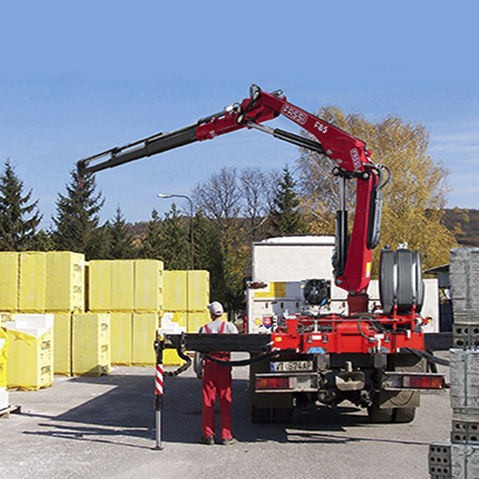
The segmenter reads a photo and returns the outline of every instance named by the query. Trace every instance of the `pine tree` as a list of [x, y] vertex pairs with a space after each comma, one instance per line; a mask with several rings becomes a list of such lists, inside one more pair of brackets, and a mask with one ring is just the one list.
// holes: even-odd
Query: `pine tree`
[[165, 215], [162, 224], [162, 229], [160, 238], [161, 242], [162, 256], [166, 269], [177, 270], [186, 270], [190, 268], [190, 252], [189, 229], [189, 218], [182, 217], [174, 202], [169, 210]]
[[291, 235], [305, 232], [305, 226], [299, 209], [300, 201], [295, 192], [295, 182], [287, 166], [283, 168], [283, 174], [279, 181], [273, 201], [271, 213], [271, 222], [274, 234], [279, 235]]
[[87, 259], [106, 257], [108, 243], [105, 228], [99, 226], [100, 219], [98, 214], [104, 203], [101, 193], [95, 193], [96, 186], [94, 177], [90, 175], [83, 176], [80, 186], [78, 172], [74, 169], [71, 173], [71, 182], [66, 187], [66, 195], [59, 194], [56, 204], [56, 215], [53, 219], [54, 229], [52, 236], [56, 249], [72, 251], [85, 253]]
[[6, 160], [3, 173], [0, 177], [0, 250], [21, 251], [31, 249], [33, 239], [37, 233], [37, 229], [42, 217], [38, 210], [38, 200], [29, 203], [30, 201], [32, 190], [23, 195], [23, 183], [16, 175], [10, 160]]
[[130, 227], [123, 217], [119, 204], [118, 204], [114, 217], [111, 222], [108, 222], [106, 229], [108, 236], [109, 247], [108, 250], [108, 257], [112, 259], [131, 259], [136, 257], [136, 253], [133, 241], [133, 236]]
[[55, 249], [53, 241], [51, 235], [48, 231], [40, 230], [32, 239], [30, 246], [30, 249], [34, 251], [51, 251]]
[[189, 269], [190, 265], [189, 221], [181, 215], [175, 204], [172, 204], [171, 209], [165, 215], [163, 220], [160, 220], [157, 210], [153, 210], [152, 214], [152, 218], [147, 227], [147, 231], [143, 248], [142, 256], [146, 258], [159, 259], [164, 262], [165, 269], [174, 270], [184, 270]]
[[142, 257], [152, 259], [161, 259], [161, 221], [157, 210], [153, 209], [151, 215], [151, 220], [147, 224], [146, 228], [146, 232], [141, 253]]

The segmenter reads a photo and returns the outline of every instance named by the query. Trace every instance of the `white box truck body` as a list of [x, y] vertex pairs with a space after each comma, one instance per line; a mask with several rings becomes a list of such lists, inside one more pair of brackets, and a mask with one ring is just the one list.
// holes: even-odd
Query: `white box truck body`
[[[306, 307], [303, 295], [304, 281], [312, 279], [323, 279], [330, 282], [330, 303], [321, 311], [341, 314], [347, 312], [347, 292], [335, 285], [331, 260], [334, 252], [335, 240], [334, 236], [291, 236], [267, 239], [253, 244], [252, 257], [252, 278], [247, 289], [247, 332], [252, 333], [270, 333], [277, 319], [281, 316], [299, 312]], [[430, 323], [424, 327], [424, 332], [439, 332], [439, 303], [437, 279], [424, 279], [425, 293], [422, 316], [431, 318]], [[370, 309], [380, 306], [379, 289], [378, 280], [372, 280], [369, 285]]]

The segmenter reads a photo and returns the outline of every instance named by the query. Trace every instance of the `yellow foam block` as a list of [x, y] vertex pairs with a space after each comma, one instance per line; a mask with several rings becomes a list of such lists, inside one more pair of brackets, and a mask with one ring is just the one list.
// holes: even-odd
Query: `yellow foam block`
[[112, 273], [111, 285], [112, 311], [132, 311], [134, 308], [134, 260], [113, 260], [111, 263], [111, 275]]
[[211, 321], [210, 314], [209, 316], [208, 310], [204, 312], [189, 312], [187, 316], [187, 332], [193, 333], [197, 333], [202, 326], [207, 323]]
[[181, 359], [175, 349], [165, 349], [163, 352], [163, 365], [166, 366], [175, 366], [182, 365], [185, 361]]
[[187, 310], [187, 271], [168, 271], [164, 270], [164, 302], [163, 306], [165, 311], [183, 311]]
[[71, 345], [72, 327], [72, 318], [70, 313], [56, 313], [54, 316], [54, 374], [61, 374], [69, 376], [72, 374], [72, 362], [71, 353], [72, 349]]
[[167, 313], [172, 313], [173, 315], [172, 321], [177, 322], [179, 326], [185, 327], [187, 332], [197, 333], [201, 326], [211, 321], [211, 319], [208, 311], [201, 312], [183, 311], [170, 311]]
[[7, 364], [8, 342], [8, 337], [5, 331], [0, 327], [0, 388], [5, 388], [7, 385], [7, 375], [6, 368]]
[[131, 313], [123, 313], [113, 312], [110, 319], [111, 360], [111, 364], [131, 365], [133, 361], [132, 355], [133, 345], [133, 321]]
[[181, 327], [185, 327], [186, 329], [189, 312], [185, 312], [175, 311], [174, 313], [173, 311], [173, 316], [172, 321], [176, 322]]
[[59, 252], [46, 252], [46, 292], [45, 307], [46, 311], [63, 312], [84, 311], [85, 307], [85, 259], [83, 254], [69, 252], [65, 251]]
[[188, 291], [187, 310], [190, 311], [204, 311], [209, 303], [210, 290], [209, 285], [209, 272], [205, 270], [194, 270], [187, 272], [187, 287]]
[[111, 261], [99, 260], [92, 260], [88, 262], [88, 288], [89, 308], [91, 311], [104, 312], [109, 312], [112, 308], [111, 288], [112, 286], [111, 281], [112, 277], [111, 270]]
[[156, 333], [159, 326], [159, 318], [157, 313], [133, 313], [133, 365], [152, 365], [156, 364], [156, 356], [154, 348], [154, 342], [156, 338]]
[[42, 252], [20, 252], [19, 290], [19, 311], [26, 312], [42, 313], [45, 309], [46, 265], [46, 253]]
[[[166, 366], [172, 366], [181, 365], [185, 362], [177, 354], [176, 350], [172, 349], [165, 349], [163, 352], [163, 364]], [[175, 311], [177, 312], [170, 312], [173, 314], [172, 321], [178, 323], [178, 326], [186, 327], [188, 314], [187, 312], [181, 312]]]
[[84, 375], [97, 376], [109, 373], [111, 368], [110, 347], [110, 314], [105, 314], [86, 313], [82, 314], [73, 314], [72, 319], [72, 373], [75, 375]]
[[18, 278], [19, 258], [19, 254], [15, 252], [0, 252], [0, 310], [5, 311], [18, 311]]
[[[26, 390], [35, 390], [53, 385], [53, 326], [45, 331], [45, 328], [21, 328], [23, 331], [16, 330], [13, 323], [7, 323], [8, 348], [7, 367], [7, 388], [18, 388]], [[24, 331], [31, 331], [30, 334]]]
[[144, 259], [135, 261], [135, 275], [134, 282], [135, 286], [134, 305], [135, 312], [150, 312], [162, 310], [163, 302], [163, 262], [156, 260]]

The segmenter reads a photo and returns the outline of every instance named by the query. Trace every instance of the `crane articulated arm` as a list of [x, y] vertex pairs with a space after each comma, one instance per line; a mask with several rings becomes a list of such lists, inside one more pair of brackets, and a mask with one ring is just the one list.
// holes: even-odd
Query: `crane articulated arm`
[[[329, 157], [336, 163], [332, 173], [340, 178], [340, 205], [336, 217], [336, 251], [333, 260], [336, 282], [338, 286], [352, 294], [364, 294], [370, 281], [371, 269], [372, 251], [378, 243], [381, 211], [382, 188], [387, 181], [383, 182], [382, 175], [383, 166], [374, 164], [370, 159], [365, 143], [316, 116], [288, 102], [280, 90], [270, 93], [264, 92], [254, 84], [250, 89], [250, 97], [227, 107], [222, 111], [201, 119], [189, 126], [166, 133], [159, 133], [121, 147], [116, 147], [77, 162], [80, 179], [83, 175], [97, 172], [198, 141], [203, 141], [244, 128], [260, 130], [282, 140]], [[345, 186], [348, 179], [356, 179], [356, 207], [353, 228], [349, 238], [347, 224], [347, 213], [345, 207]], [[261, 124], [280, 115], [286, 117], [311, 134], [315, 139], [311, 139], [280, 129], [274, 129]]]

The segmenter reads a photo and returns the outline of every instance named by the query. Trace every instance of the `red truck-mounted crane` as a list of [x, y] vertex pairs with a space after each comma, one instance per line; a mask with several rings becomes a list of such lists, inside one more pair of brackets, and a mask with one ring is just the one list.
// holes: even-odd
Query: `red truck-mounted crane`
[[[291, 416], [294, 406], [309, 403], [335, 405], [346, 399], [367, 409], [372, 422], [410, 422], [414, 417], [415, 409], [419, 404], [419, 391], [425, 389], [441, 389], [444, 383], [441, 375], [426, 372], [427, 363], [442, 361], [425, 351], [422, 327], [424, 322], [420, 315], [424, 295], [419, 254], [405, 248], [381, 251], [380, 272], [381, 308], [370, 312], [367, 291], [371, 277], [372, 251], [379, 243], [383, 189], [391, 177], [387, 167], [373, 162], [365, 143], [318, 117], [290, 103], [280, 90], [268, 94], [252, 84], [249, 97], [186, 127], [167, 133], [160, 133], [121, 147], [116, 147], [79, 161], [77, 165], [80, 177], [198, 141], [206, 140], [244, 128], [256, 129], [329, 158], [335, 163], [332, 174], [339, 178], [339, 208], [336, 214], [335, 252], [333, 258], [335, 284], [348, 292], [348, 314], [327, 313], [319, 309], [283, 315], [269, 334], [213, 335], [186, 334], [166, 336], [166, 347], [176, 347], [181, 354], [186, 350], [196, 350], [205, 353], [220, 350], [251, 352], [251, 360], [241, 362], [250, 364], [251, 417], [255, 421], [281, 421]], [[262, 125], [281, 114], [311, 134], [314, 139]], [[311, 305], [324, 304], [328, 291], [321, 280], [310, 279], [305, 288]], [[346, 184], [349, 180], [356, 183], [356, 205], [352, 230], [349, 235], [345, 198]]]

